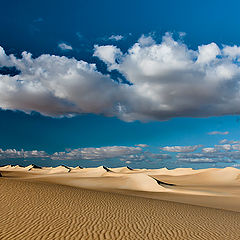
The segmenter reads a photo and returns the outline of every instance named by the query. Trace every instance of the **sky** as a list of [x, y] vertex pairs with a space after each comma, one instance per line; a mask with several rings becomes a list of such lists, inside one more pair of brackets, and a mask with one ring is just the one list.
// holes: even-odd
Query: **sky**
[[104, 165], [109, 167], [128, 166], [135, 168], [169, 168], [186, 167], [199, 168], [240, 166], [240, 80], [240, 39], [238, 10], [240, 6], [239, 1], [162, 1], [158, 0], [118, 1], [109, 0], [95, 1], [54, 0], [26, 1], [1, 1], [0, 60], [0, 165], [13, 164], [28, 165], [32, 163], [42, 166], [54, 166], [61, 165], [89, 167]]

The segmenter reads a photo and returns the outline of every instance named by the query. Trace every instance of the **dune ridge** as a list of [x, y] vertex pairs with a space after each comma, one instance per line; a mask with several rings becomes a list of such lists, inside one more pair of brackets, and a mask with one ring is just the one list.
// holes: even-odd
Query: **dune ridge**
[[221, 169], [212, 168], [195, 170], [191, 168], [180, 168], [168, 170], [167, 168], [155, 169], [134, 169], [127, 167], [109, 168], [105, 166], [101, 166], [92, 168], [72, 167], [65, 166], [51, 167], [40, 167], [33, 164], [23, 167], [18, 165], [14, 166], [10, 165], [0, 167], [0, 172], [3, 178], [14, 178], [37, 182], [44, 182], [100, 191], [111, 192], [162, 200], [167, 200], [177, 202], [236, 211], [240, 212], [240, 170], [235, 168], [229, 167]]

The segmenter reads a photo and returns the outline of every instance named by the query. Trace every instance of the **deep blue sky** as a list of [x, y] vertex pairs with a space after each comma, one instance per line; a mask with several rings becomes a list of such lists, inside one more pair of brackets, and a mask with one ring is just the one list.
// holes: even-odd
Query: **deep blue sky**
[[[20, 55], [22, 51], [31, 52], [35, 58], [44, 53], [58, 55], [63, 55], [85, 61], [97, 63], [99, 71], [106, 72], [106, 66], [94, 57], [92, 57], [94, 44], [114, 44], [107, 38], [113, 35], [123, 35], [124, 39], [116, 43], [124, 52], [137, 41], [142, 34], [153, 34], [160, 37], [167, 31], [176, 34], [181, 31], [186, 33], [184, 40], [189, 48], [196, 49], [198, 45], [214, 42], [219, 45], [224, 44], [231, 45], [240, 43], [240, 33], [239, 29], [240, 23], [239, 13], [240, 1], [189, 1], [163, 1], [157, 0], [147, 1], [143, 0], [121, 1], [106, 0], [98, 1], [79, 1], [75, 0], [29, 1], [1, 1], [1, 9], [0, 20], [1, 24], [0, 37], [0, 44], [8, 54]], [[204, 118], [177, 118], [166, 121], [139, 122], [125, 122], [113, 117], [107, 117], [91, 114], [81, 115], [71, 118], [58, 118], [44, 117], [37, 113], [29, 115], [22, 112], [0, 110], [0, 148], [5, 149], [43, 150], [49, 153], [63, 151], [67, 148], [96, 147], [117, 145], [122, 146], [133, 146], [140, 143], [150, 145], [156, 153], [158, 147], [179, 145], [184, 146], [201, 144], [205, 146], [212, 146], [224, 138], [231, 140], [238, 140], [240, 132], [238, 116], [227, 116]], [[74, 51], [61, 51], [57, 45], [63, 42], [72, 46]], [[162, 162], [149, 166], [146, 162], [137, 166], [143, 167], [161, 167], [169, 164]], [[229, 132], [227, 136], [218, 135], [207, 135], [212, 131]], [[121, 165], [121, 163], [114, 160], [108, 162], [102, 161], [110, 166]], [[99, 162], [95, 163], [84, 161], [84, 166], [102, 165]], [[51, 162], [38, 162], [44, 166]], [[213, 166], [206, 164], [196, 166], [202, 167]], [[20, 159], [13, 162], [24, 164]], [[0, 160], [5, 164], [8, 160]], [[68, 161], [63, 163], [68, 165]]]

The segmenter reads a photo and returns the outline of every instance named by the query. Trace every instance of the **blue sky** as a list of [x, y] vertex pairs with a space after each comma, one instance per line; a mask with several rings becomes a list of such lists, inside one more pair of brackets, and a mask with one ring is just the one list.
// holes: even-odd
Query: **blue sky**
[[[0, 165], [11, 163], [26, 165], [32, 163], [55, 166], [60, 164], [90, 166], [108, 165], [113, 166], [129, 165], [133, 167], [161, 168], [190, 167], [196, 168], [232, 166], [238, 166], [240, 159], [240, 152], [238, 160], [239, 123], [239, 62], [240, 52], [238, 48], [240, 39], [238, 10], [240, 3], [236, 1], [140, 1], [22, 1], [2, 2], [0, 47], [0, 74], [1, 79], [0, 90]], [[166, 146], [179, 146], [183, 147], [166, 150]], [[107, 156], [104, 151], [113, 152]], [[12, 53], [16, 58], [10, 57]]]

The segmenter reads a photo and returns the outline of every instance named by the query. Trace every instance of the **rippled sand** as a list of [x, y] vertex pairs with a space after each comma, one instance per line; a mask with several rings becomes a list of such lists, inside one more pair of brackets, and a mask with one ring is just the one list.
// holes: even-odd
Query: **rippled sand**
[[[0, 239], [6, 240], [17, 239], [40, 239], [145, 239], [240, 239], [239, 186], [239, 170], [230, 168], [223, 169], [191, 170], [186, 169], [171, 171], [165, 169], [153, 170], [132, 170], [127, 168], [109, 169], [103, 167], [88, 169], [59, 167], [55, 168], [25, 168], [8, 166], [0, 168], [1, 175], [0, 182]], [[206, 207], [212, 204], [220, 209]], [[180, 202], [187, 202], [192, 204], [184, 204]], [[189, 182], [190, 175], [193, 180]], [[202, 177], [202, 182], [198, 179]], [[222, 209], [232, 209], [232, 211]], [[160, 199], [172, 200], [166, 201]]]

